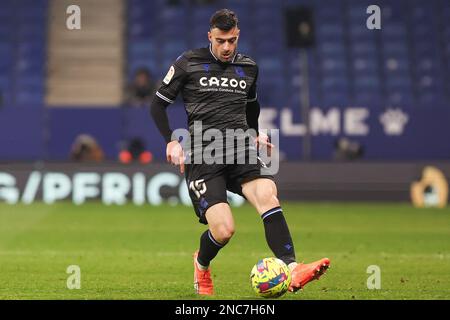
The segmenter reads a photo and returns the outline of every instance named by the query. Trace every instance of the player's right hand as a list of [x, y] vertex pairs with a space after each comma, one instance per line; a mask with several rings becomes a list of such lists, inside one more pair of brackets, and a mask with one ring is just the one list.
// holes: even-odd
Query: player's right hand
[[167, 161], [173, 165], [177, 166], [178, 164], [180, 167], [180, 173], [184, 174], [185, 155], [181, 145], [177, 140], [173, 140], [167, 144], [166, 151], [166, 155]]
[[265, 148], [263, 147], [267, 148], [267, 156], [271, 157], [272, 151], [275, 147], [275, 145], [270, 142], [270, 137], [269, 139], [268, 135], [263, 132], [259, 132], [259, 134], [257, 138], [255, 139], [255, 143], [258, 149]]

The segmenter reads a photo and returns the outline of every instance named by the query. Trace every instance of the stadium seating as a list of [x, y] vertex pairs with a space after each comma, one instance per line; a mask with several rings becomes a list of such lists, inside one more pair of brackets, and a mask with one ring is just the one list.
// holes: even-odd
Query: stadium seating
[[[372, 2], [364, 0], [352, 0], [334, 1], [326, 0], [308, 1], [304, 0], [274, 1], [218, 1], [202, 5], [186, 0], [171, 1], [161, 0], [154, 1], [130, 0], [128, 4], [127, 61], [128, 79], [138, 67], [146, 66], [158, 77], [163, 77], [169, 64], [186, 49], [205, 45], [208, 20], [213, 11], [222, 7], [230, 7], [240, 15], [242, 34], [239, 48], [259, 61], [261, 71], [260, 87], [266, 92], [262, 97], [268, 105], [282, 107], [297, 99], [290, 99], [290, 95], [299, 95], [298, 69], [298, 50], [286, 48], [284, 37], [284, 10], [290, 6], [299, 5], [311, 6], [315, 21], [316, 47], [307, 50], [310, 63], [309, 73], [310, 77], [311, 99], [323, 104], [367, 104], [378, 105], [383, 103], [394, 106], [421, 107], [439, 105], [448, 98], [450, 71], [450, 26], [445, 22], [450, 20], [450, 3], [444, 0], [424, 1], [386, 0], [378, 2], [382, 6], [383, 32], [366, 30], [365, 24], [367, 17], [365, 10]], [[0, 9], [0, 87], [3, 97], [3, 103], [26, 105], [42, 104], [45, 94], [48, 0], [31, 1], [27, 0], [4, 0]]]
[[0, 26], [0, 90], [3, 96], [3, 103], [6, 105], [20, 105], [33, 107], [38, 106], [43, 104], [45, 92], [46, 35], [47, 15], [48, 0], [33, 1], [29, 0], [21, 0], [17, 1], [9, 0], [3, 0], [0, 9], [0, 19], [2, 22]]
[[[299, 95], [299, 50], [287, 48], [284, 41], [283, 12], [288, 6], [305, 5], [313, 8], [315, 22], [316, 46], [308, 50], [311, 101], [325, 105], [367, 105], [375, 108], [383, 104], [406, 107], [423, 107], [442, 103], [448, 89], [450, 46], [450, 25], [439, 29], [439, 24], [450, 19], [450, 5], [444, 0], [424, 1], [385, 0], [378, 2], [382, 8], [383, 32], [366, 29], [367, 7], [372, 2], [357, 0], [333, 1], [328, 0], [306, 1], [218, 1], [213, 5], [193, 5], [188, 1], [178, 1], [178, 5], [168, 5], [161, 1], [152, 6], [141, 0], [129, 1], [129, 50], [128, 63], [130, 74], [139, 66], [147, 66], [158, 76], [164, 76], [168, 64], [187, 48], [207, 45], [206, 36], [208, 19], [213, 11], [222, 7], [230, 7], [240, 15], [242, 32], [240, 49], [252, 56], [258, 61], [261, 71], [260, 85], [262, 103], [277, 107], [290, 106], [290, 102], [300, 100], [291, 96]], [[150, 31], [159, 25], [157, 34]], [[422, 21], [435, 21], [425, 25]]]

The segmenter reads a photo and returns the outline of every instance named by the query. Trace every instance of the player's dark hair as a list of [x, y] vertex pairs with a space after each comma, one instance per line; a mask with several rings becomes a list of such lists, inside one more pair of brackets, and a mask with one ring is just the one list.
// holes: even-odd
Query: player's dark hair
[[228, 31], [238, 26], [238, 19], [236, 14], [232, 11], [228, 9], [222, 9], [215, 12], [210, 19], [210, 29], [217, 28], [224, 31]]

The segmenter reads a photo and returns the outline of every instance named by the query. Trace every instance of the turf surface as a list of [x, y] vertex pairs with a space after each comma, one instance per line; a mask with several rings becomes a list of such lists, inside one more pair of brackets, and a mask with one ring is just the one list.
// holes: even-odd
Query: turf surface
[[[212, 271], [216, 293], [214, 297], [198, 297], [193, 293], [192, 278], [192, 253], [197, 248], [200, 234], [206, 227], [198, 223], [191, 208], [177, 206], [107, 206], [97, 203], [76, 206], [69, 203], [59, 203], [51, 206], [40, 204], [11, 206], [1, 203], [0, 208], [0, 299], [255, 299], [249, 280], [249, 271], [258, 259], [272, 255], [265, 242], [263, 226], [258, 216], [249, 205], [234, 209], [236, 234], [213, 262]], [[285, 295], [279, 299], [450, 299], [450, 209], [413, 209], [408, 204], [308, 203], [284, 203], [283, 208], [294, 240], [298, 260], [307, 262], [326, 256], [332, 260], [332, 267], [321, 280], [312, 282], [301, 293]], [[65, 272], [69, 265], [78, 265], [81, 269], [81, 289], [69, 290], [66, 285], [69, 275]], [[369, 275], [366, 271], [371, 264], [381, 268], [381, 290], [368, 290], [366, 284]]]

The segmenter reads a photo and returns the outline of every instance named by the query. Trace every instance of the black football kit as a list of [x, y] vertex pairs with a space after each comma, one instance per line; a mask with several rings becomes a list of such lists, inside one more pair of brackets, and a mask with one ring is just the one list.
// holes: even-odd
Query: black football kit
[[[185, 149], [188, 163], [185, 167], [185, 176], [190, 195], [197, 215], [201, 223], [207, 224], [204, 214], [208, 208], [215, 204], [223, 202], [227, 203], [227, 190], [243, 196], [241, 186], [243, 182], [262, 177], [273, 180], [273, 176], [261, 174], [261, 168], [265, 165], [257, 155], [256, 149], [251, 136], [247, 133], [240, 145], [237, 139], [229, 129], [245, 131], [252, 128], [257, 134], [258, 128], [259, 104], [257, 100], [256, 85], [258, 74], [258, 68], [255, 62], [248, 56], [237, 53], [230, 62], [223, 62], [216, 58], [210, 46], [188, 51], [179, 56], [169, 70], [156, 93], [151, 108], [151, 112], [156, 124], [167, 143], [178, 138], [172, 135], [165, 110], [168, 105], [174, 102], [178, 94], [181, 93], [188, 119], [189, 133], [191, 138], [189, 151]], [[200, 144], [195, 142], [194, 133], [204, 134], [208, 131], [213, 132], [221, 132], [223, 139], [223, 161], [217, 161], [213, 163], [206, 161], [203, 153], [212, 140], [201, 139]], [[233, 148], [227, 148], [229, 142], [234, 143]], [[218, 156], [213, 151], [212, 156]], [[229, 159], [235, 160], [230, 163]]]

